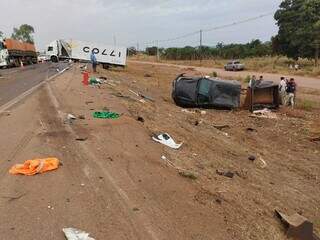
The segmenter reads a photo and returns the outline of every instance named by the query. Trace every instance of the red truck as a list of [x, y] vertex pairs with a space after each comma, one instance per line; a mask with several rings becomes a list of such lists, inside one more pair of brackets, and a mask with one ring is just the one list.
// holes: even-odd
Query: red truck
[[34, 44], [24, 42], [17, 40], [6, 38], [8, 39], [0, 39], [0, 67], [20, 66], [22, 64], [20, 63], [26, 64], [30, 64], [37, 63], [37, 55], [36, 50]]

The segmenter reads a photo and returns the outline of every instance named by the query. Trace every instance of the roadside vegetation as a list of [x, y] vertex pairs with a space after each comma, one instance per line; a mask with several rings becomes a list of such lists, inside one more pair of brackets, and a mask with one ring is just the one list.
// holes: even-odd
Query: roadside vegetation
[[[137, 55], [137, 50], [133, 47], [128, 49], [129, 55], [134, 56], [140, 60], [172, 62], [179, 64], [222, 68], [230, 59], [239, 59], [245, 66], [247, 70], [263, 72], [290, 74], [316, 77], [320, 76], [319, 58], [320, 48], [320, 0], [314, 0], [304, 1], [298, 0], [283, 0], [274, 16], [279, 29], [278, 34], [271, 37], [270, 41], [263, 42], [257, 38], [247, 43], [237, 43], [225, 44], [221, 42], [213, 46], [198, 46], [194, 47], [190, 46], [181, 47], [159, 48], [155, 46], [148, 47]], [[298, 70], [294, 70], [294, 65], [298, 65]]]

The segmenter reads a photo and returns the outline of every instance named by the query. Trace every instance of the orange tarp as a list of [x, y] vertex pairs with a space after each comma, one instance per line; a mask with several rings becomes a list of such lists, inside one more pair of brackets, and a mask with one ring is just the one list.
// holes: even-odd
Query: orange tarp
[[30, 176], [38, 173], [42, 173], [53, 170], [57, 169], [59, 166], [59, 160], [56, 158], [48, 158], [44, 159], [40, 159], [28, 160], [23, 163], [25, 164], [17, 164], [12, 167], [9, 171], [9, 173], [16, 175], [17, 174], [21, 174]]
[[36, 52], [36, 50], [34, 44], [27, 43], [12, 39], [5, 39], [5, 44], [8, 50], [25, 51]]

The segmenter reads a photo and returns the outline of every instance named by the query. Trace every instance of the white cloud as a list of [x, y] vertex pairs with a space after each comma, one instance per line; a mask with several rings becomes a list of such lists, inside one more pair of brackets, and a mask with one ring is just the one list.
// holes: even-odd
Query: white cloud
[[[2, 11], [0, 17], [1, 25], [0, 30], [10, 36], [13, 27], [25, 23], [34, 26], [36, 32], [35, 39], [39, 48], [43, 48], [48, 43], [54, 39], [61, 38], [70, 38], [107, 43], [112, 43], [114, 34], [118, 43], [129, 46], [138, 42], [143, 43], [152, 40], [170, 38], [207, 27], [216, 26], [259, 15], [263, 13], [276, 10], [281, 0], [184, 0], [124, 0], [120, 1], [108, 0], [57, 0], [53, 1], [33, 0], [1, 0]], [[260, 38], [267, 41], [277, 30], [272, 16], [263, 19], [226, 29], [204, 34], [204, 43], [213, 45], [218, 41], [229, 42], [242, 42], [249, 41], [254, 38]], [[194, 45], [197, 40], [196, 36], [165, 45]]]

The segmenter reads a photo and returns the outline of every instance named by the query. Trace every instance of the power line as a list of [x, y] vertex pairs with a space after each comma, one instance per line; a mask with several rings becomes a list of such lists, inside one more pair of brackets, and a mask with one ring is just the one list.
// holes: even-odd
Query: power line
[[271, 12], [264, 14], [254, 17], [242, 20], [228, 24], [223, 25], [219, 26], [206, 29], [203, 30], [203, 32], [208, 32], [221, 29], [237, 25], [249, 22], [254, 21], [259, 19], [273, 14], [274, 13]]
[[[230, 27], [241, 24], [257, 20], [265, 17], [274, 14], [273, 12], [269, 12], [258, 16], [249, 18], [231, 23], [219, 26], [203, 29], [202, 32], [208, 32], [216, 30], [224, 29], [225, 28]], [[183, 35], [172, 38], [165, 39], [159, 40], [155, 40], [148, 42], [144, 43], [144, 45], [147, 45], [154, 44], [157, 42], [159, 43], [176, 41], [182, 39], [195, 35], [197, 35], [199, 34], [199, 30], [197, 31], [191, 32]]]

